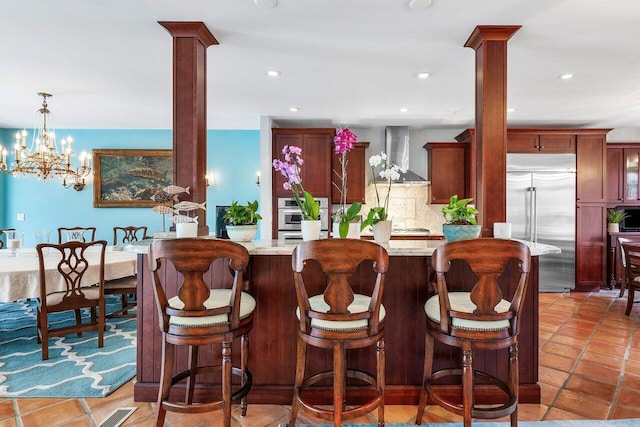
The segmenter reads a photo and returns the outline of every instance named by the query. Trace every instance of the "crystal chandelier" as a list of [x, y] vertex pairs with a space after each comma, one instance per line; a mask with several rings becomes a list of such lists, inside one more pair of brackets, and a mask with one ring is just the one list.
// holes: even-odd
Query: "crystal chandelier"
[[34, 176], [43, 181], [50, 181], [57, 177], [61, 179], [65, 188], [73, 187], [77, 192], [85, 187], [85, 179], [91, 172], [91, 157], [84, 151], [79, 155], [80, 166], [71, 165], [71, 158], [75, 157], [72, 147], [72, 137], [60, 139], [59, 146], [56, 140], [55, 132], [47, 127], [51, 114], [47, 104], [47, 98], [53, 95], [39, 91], [38, 95], [43, 98], [42, 107], [38, 111], [42, 116], [43, 123], [41, 128], [35, 128], [31, 146], [28, 149], [26, 144], [27, 134], [26, 129], [16, 133], [14, 148], [14, 160], [8, 163], [7, 158], [8, 150], [0, 145], [0, 170], [16, 177]]

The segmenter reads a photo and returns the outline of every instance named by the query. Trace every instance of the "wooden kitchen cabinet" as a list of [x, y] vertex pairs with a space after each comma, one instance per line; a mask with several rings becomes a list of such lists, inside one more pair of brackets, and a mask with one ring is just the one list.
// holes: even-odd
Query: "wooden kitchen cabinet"
[[[317, 198], [331, 196], [331, 163], [333, 140], [335, 129], [331, 128], [272, 128], [273, 158], [283, 159], [282, 150], [286, 144], [301, 147], [304, 164], [301, 168], [301, 177], [305, 190]], [[286, 190], [282, 187], [285, 179], [280, 172], [272, 171], [274, 197], [292, 197], [291, 191]]]
[[428, 179], [430, 182], [430, 202], [436, 204], [447, 204], [452, 195], [458, 195], [460, 199], [471, 197], [470, 187], [469, 148], [469, 143], [461, 143], [429, 142], [422, 147], [427, 150], [428, 156]]
[[602, 203], [579, 203], [576, 210], [576, 286], [574, 291], [585, 292], [597, 291], [606, 284], [607, 254], [606, 211], [606, 206]]
[[[371, 144], [368, 142], [358, 142], [352, 151], [346, 154], [348, 162], [346, 170], [347, 176], [347, 192], [346, 203], [365, 202], [366, 181], [371, 178], [370, 168], [365, 153], [366, 149]], [[331, 203], [338, 204], [341, 202], [340, 197], [341, 180], [335, 172], [341, 174], [340, 156], [335, 153], [332, 143], [331, 172]]]
[[605, 128], [602, 133], [582, 134], [577, 134], [576, 167], [576, 284], [575, 291], [597, 291], [606, 284], [607, 261], [606, 204], [607, 149]]
[[636, 143], [620, 143], [618, 144], [610, 144], [607, 148], [607, 171], [606, 186], [607, 201], [611, 207], [621, 204], [628, 205], [640, 205], [640, 173], [639, 169], [640, 149], [640, 144]]
[[516, 130], [507, 133], [507, 151], [510, 153], [576, 153], [576, 136], [572, 134], [550, 134], [540, 133], [540, 130], [530, 130], [534, 133], [524, 131], [521, 133]]

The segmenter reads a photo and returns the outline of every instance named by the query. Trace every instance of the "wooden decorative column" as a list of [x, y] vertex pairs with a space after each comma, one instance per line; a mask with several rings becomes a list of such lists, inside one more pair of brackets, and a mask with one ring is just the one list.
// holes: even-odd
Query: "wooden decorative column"
[[482, 225], [482, 236], [493, 236], [493, 223], [506, 221], [506, 168], [507, 134], [506, 107], [507, 93], [507, 41], [521, 26], [477, 26], [465, 44], [465, 47], [472, 47], [476, 52], [476, 68], [475, 126], [476, 136], [475, 141], [471, 148], [471, 186], [475, 191], [474, 201], [479, 212], [479, 221]]
[[[158, 22], [173, 36], [173, 184], [184, 187], [190, 187], [191, 202], [204, 203], [206, 199], [206, 162], [207, 158], [206, 121], [206, 50], [208, 46], [218, 44], [217, 40], [202, 22]], [[199, 226], [197, 235], [208, 235], [209, 231], [205, 214], [198, 214]], [[180, 198], [186, 200], [188, 196]]]

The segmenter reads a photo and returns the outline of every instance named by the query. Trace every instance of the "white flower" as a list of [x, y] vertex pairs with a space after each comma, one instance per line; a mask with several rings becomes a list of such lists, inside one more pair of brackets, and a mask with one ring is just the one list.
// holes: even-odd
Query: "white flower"
[[[379, 155], [373, 155], [369, 158], [369, 162], [370, 166], [375, 167], [376, 167], [381, 164], [382, 160], [382, 157]], [[383, 155], [385, 154], [383, 153], [382, 153]]]

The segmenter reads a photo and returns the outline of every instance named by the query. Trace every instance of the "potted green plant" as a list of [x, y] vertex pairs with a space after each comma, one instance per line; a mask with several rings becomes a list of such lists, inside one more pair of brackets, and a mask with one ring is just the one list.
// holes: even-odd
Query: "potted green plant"
[[226, 222], [226, 229], [229, 236], [230, 240], [240, 242], [245, 242], [253, 240], [257, 233], [257, 227], [258, 220], [262, 219], [261, 215], [257, 213], [259, 205], [257, 199], [253, 202], [249, 202], [245, 205], [240, 204], [234, 200], [227, 210], [223, 217]]
[[442, 207], [442, 213], [446, 221], [443, 225], [443, 232], [445, 239], [450, 242], [457, 240], [475, 238], [479, 237], [481, 230], [481, 225], [477, 224], [475, 217], [479, 211], [468, 204], [473, 200], [472, 198], [462, 199], [458, 200], [457, 194], [450, 197], [449, 204]]
[[610, 209], [607, 211], [608, 231], [610, 233], [619, 232], [619, 225], [624, 219], [628, 217], [628, 215], [624, 209], [617, 208], [615, 209]]

